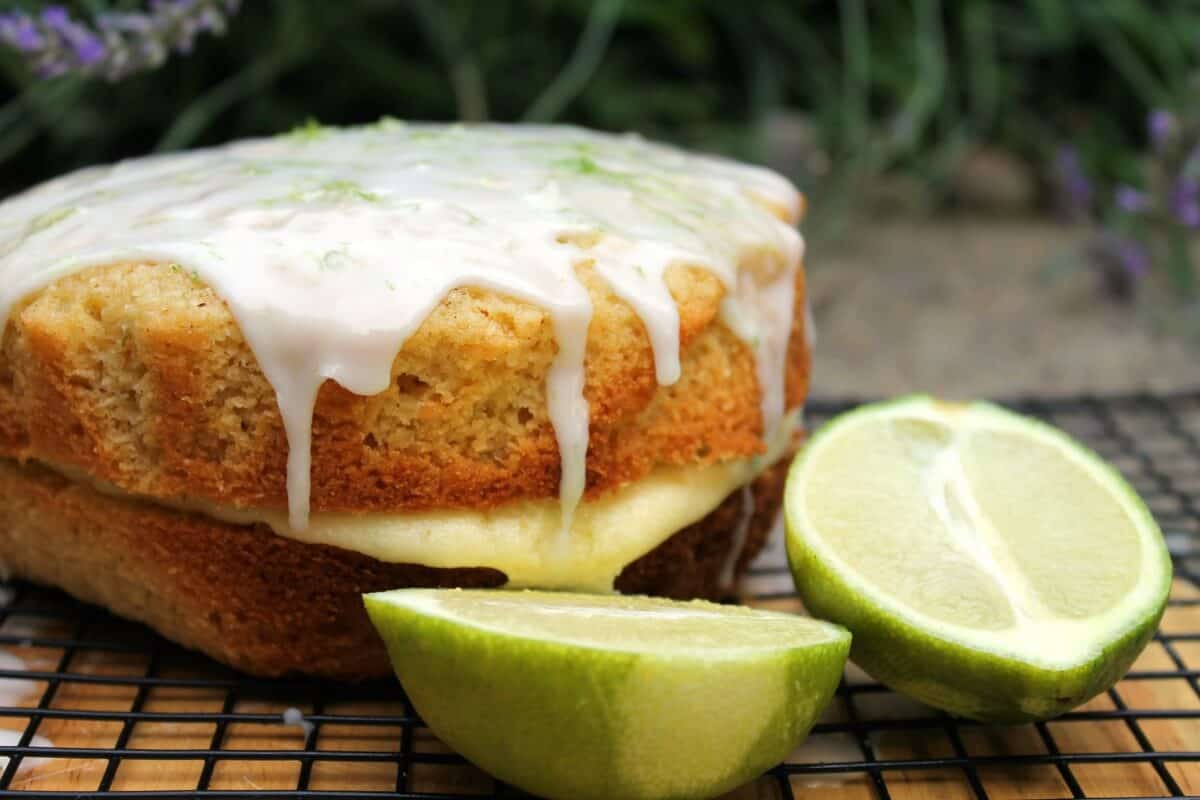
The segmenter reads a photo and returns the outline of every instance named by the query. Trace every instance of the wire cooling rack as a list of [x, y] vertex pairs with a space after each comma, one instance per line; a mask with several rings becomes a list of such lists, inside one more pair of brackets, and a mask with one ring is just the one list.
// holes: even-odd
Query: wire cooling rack
[[[351, 686], [305, 681], [268, 681], [249, 679], [58, 592], [17, 583], [0, 585], [0, 738], [0, 757], [8, 759], [0, 774], [0, 797], [154, 796], [168, 797], [511, 798], [522, 794], [489, 778], [440, 744], [422, 724], [395, 682]], [[1200, 393], [1186, 395], [1022, 401], [1012, 405], [1054, 423], [1084, 440], [1122, 471], [1146, 499], [1167, 536], [1177, 571], [1171, 601], [1158, 636], [1118, 686], [1065, 716], [1037, 725], [994, 727], [959, 720], [900, 697], [850, 666], [833, 704], [805, 743], [786, 761], [732, 798], [986, 798], [1179, 797], [1200, 792], [1200, 436]], [[764, 607], [799, 609], [778, 537], [743, 582], [743, 601]], [[815, 425], [850, 404], [825, 402], [809, 409]]]

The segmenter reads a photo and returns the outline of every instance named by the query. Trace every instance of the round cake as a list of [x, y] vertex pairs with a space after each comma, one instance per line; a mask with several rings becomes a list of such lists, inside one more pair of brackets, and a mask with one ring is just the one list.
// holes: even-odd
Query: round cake
[[795, 444], [811, 366], [797, 191], [769, 171], [644, 141], [563, 127], [414, 125], [385, 121], [357, 129], [306, 128], [291, 135], [84, 170], [0, 203], [0, 318], [7, 319], [0, 348], [0, 564], [12, 574], [52, 585], [150, 625], [177, 641], [256, 674], [307, 673], [349, 679], [389, 674], [387, 659], [361, 608], [360, 593], [404, 586], [512, 586], [714, 597], [727, 592], [762, 543], [778, 509], [784, 457]]

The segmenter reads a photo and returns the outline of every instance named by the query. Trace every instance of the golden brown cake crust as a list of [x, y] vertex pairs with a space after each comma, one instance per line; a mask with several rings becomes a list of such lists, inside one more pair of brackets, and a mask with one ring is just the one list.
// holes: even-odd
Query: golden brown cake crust
[[[176, 266], [122, 263], [88, 270], [56, 281], [13, 313], [0, 342], [0, 456], [77, 468], [131, 493], [156, 498], [190, 498], [243, 507], [284, 507], [287, 445], [273, 393], [224, 301]], [[556, 351], [550, 317], [537, 307], [476, 289], [456, 289], [432, 313], [396, 357], [390, 390], [372, 397], [357, 396], [328, 381], [320, 392], [314, 422], [312, 509], [317, 510], [394, 510], [492, 506], [512, 500], [556, 497], [560, 460], [545, 404], [545, 376]], [[593, 300], [594, 314], [588, 337], [585, 395], [592, 410], [586, 481], [590, 496], [637, 479], [659, 464], [703, 464], [762, 452], [760, 397], [753, 355], [718, 319], [724, 287], [704, 269], [675, 267], [666, 275], [680, 312], [683, 378], [671, 388], [656, 385], [650, 344], [640, 318], [584, 265], [578, 271]], [[786, 380], [788, 407], [803, 403], [811, 362], [804, 330], [804, 281], [800, 274]]]
[[[0, 460], [0, 561], [17, 576], [66, 589], [71, 594], [147, 624], [172, 639], [250, 673], [266, 676], [299, 673], [354, 680], [390, 675], [387, 657], [362, 608], [360, 593], [409, 586], [493, 586], [503, 582], [503, 574], [489, 569], [436, 569], [415, 565], [386, 564], [336, 547], [303, 543], [277, 536], [265, 528], [238, 526], [146, 503], [108, 497], [39, 466]], [[621, 591], [685, 598], [718, 596], [721, 573], [743, 505], [740, 490], [712, 512], [625, 568], [616, 583]], [[781, 500], [787, 458], [766, 472], [752, 486], [756, 504], [738, 569], [742, 569], [761, 548]]]

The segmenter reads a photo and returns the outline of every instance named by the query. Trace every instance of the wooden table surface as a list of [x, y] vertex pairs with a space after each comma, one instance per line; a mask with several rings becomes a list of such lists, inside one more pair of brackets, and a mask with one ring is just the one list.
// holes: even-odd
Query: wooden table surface
[[[295, 790], [303, 779], [310, 790], [395, 792], [404, 783], [398, 755], [405, 744], [404, 725], [363, 717], [403, 717], [406, 709], [394, 688], [383, 686], [376, 697], [359, 689], [352, 698], [314, 701], [311, 693], [259, 686], [246, 689], [238, 676], [196, 655], [164, 643], [142, 628], [99, 614], [87, 624], [86, 641], [118, 643], [127, 648], [54, 646], [58, 640], [80, 638], [78, 618], [86, 611], [55, 594], [20, 586], [0, 629], [0, 669], [0, 729], [22, 733], [30, 724], [29, 709], [47, 709], [33, 731], [56, 750], [126, 748], [143, 757], [105, 758], [103, 752], [22, 761], [8, 789], [22, 791], [92, 791], [106, 781], [113, 790], [193, 791], [204, 777], [209, 788], [242, 792], [264, 789]], [[870, 798], [881, 796], [879, 785], [862, 766], [868, 756], [878, 760], [887, 794], [893, 798], [1031, 798], [1072, 797], [1072, 780], [1084, 797], [1170, 796], [1170, 780], [1184, 793], [1200, 793], [1200, 703], [1192, 671], [1200, 668], [1200, 592], [1193, 584], [1177, 578], [1174, 599], [1162, 626], [1169, 639], [1152, 643], [1114, 693], [1099, 696], [1073, 714], [1041, 726], [992, 727], [958, 722], [879, 686], [851, 665], [845, 685], [812, 734], [788, 759], [788, 764], [845, 764], [845, 772], [767, 776], [728, 795], [743, 800], [786, 796], [785, 783], [795, 797]], [[408, 743], [419, 756], [406, 777], [408, 791], [460, 795], [491, 795], [495, 782], [468, 764], [431, 755], [450, 753], [425, 728], [415, 728]], [[755, 604], [798, 611], [787, 573], [769, 569], [746, 580], [743, 591], [766, 599]], [[1021, 756], [1046, 757], [1052, 746], [1064, 755], [1089, 754], [1087, 764], [1011, 764]], [[1105, 754], [1143, 754], [1145, 747], [1194, 755], [1155, 765], [1148, 760], [1120, 761]], [[291, 706], [321, 721], [310, 740], [299, 726], [284, 724], [282, 714]], [[22, 612], [32, 595], [42, 605], [47, 595], [63, 605], [63, 614], [40, 618]], [[992, 760], [964, 770], [961, 761], [945, 768], [895, 762], [963, 757]], [[155, 758], [155, 751], [210, 750], [207, 769], [205, 757]], [[238, 757], [247, 750], [297, 754], [282, 761]], [[336, 761], [325, 758], [340, 751], [370, 755], [371, 761]], [[49, 682], [23, 673], [66, 672], [67, 678]], [[133, 723], [121, 717], [134, 707], [151, 716]], [[156, 679], [181, 679], [178, 685], [140, 681], [150, 670]], [[1102, 718], [1121, 705], [1134, 713], [1126, 718]], [[125, 683], [89, 683], [93, 676], [129, 678]], [[194, 714], [195, 718], [156, 719], [161, 714]], [[222, 715], [254, 715], [251, 721], [241, 721]], [[777, 548], [766, 559], [781, 559]], [[853, 720], [873, 724], [854, 728]]]

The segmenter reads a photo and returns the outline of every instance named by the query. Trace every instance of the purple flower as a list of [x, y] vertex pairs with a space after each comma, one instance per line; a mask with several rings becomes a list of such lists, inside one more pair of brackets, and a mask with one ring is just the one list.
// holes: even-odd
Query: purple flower
[[1151, 267], [1150, 253], [1142, 242], [1121, 236], [1110, 230], [1102, 230], [1086, 243], [1086, 256], [1097, 270], [1103, 286], [1115, 299], [1126, 300], [1132, 297], [1138, 281], [1147, 275]]
[[1193, 178], [1183, 177], [1176, 181], [1171, 194], [1170, 202], [1171, 210], [1177, 220], [1186, 227], [1194, 229], [1200, 227], [1200, 184]]
[[1065, 195], [1069, 211], [1075, 216], [1088, 216], [1092, 203], [1092, 188], [1091, 183], [1084, 172], [1078, 152], [1074, 147], [1065, 146], [1059, 149], [1056, 159], [1056, 171]]
[[1115, 251], [1122, 267], [1131, 278], [1136, 279], [1143, 278], [1150, 269], [1150, 257], [1146, 248], [1139, 242], [1129, 239], [1121, 239], [1116, 242]]
[[1134, 214], [1144, 211], [1148, 205], [1148, 198], [1143, 192], [1129, 185], [1120, 185], [1115, 192], [1115, 201], [1118, 208], [1127, 213]]
[[151, 0], [148, 13], [110, 11], [97, 14], [91, 25], [76, 21], [63, 5], [46, 6], [36, 17], [18, 11], [0, 15], [0, 46], [7, 46], [21, 53], [30, 69], [38, 76], [46, 78], [72, 73], [90, 76], [98, 75], [113, 81], [161, 65], [172, 52], [189, 53], [197, 36], [203, 33], [222, 34], [230, 17], [239, 10], [241, 0]]
[[42, 24], [54, 31], [61, 33], [70, 28], [73, 24], [67, 11], [64, 7], [56, 5], [51, 5], [42, 10], [41, 15]]
[[43, 39], [32, 19], [26, 15], [18, 12], [13, 12], [0, 16], [0, 41], [14, 48], [23, 53], [29, 53], [40, 49], [43, 45]]
[[1149, 114], [1147, 120], [1147, 127], [1151, 143], [1155, 149], [1162, 149], [1174, 134], [1176, 127], [1176, 118], [1171, 112], [1164, 109], [1156, 109]]
[[101, 39], [93, 35], [86, 35], [73, 42], [74, 53], [80, 65], [87, 67], [99, 62], [105, 57], [106, 49]]

